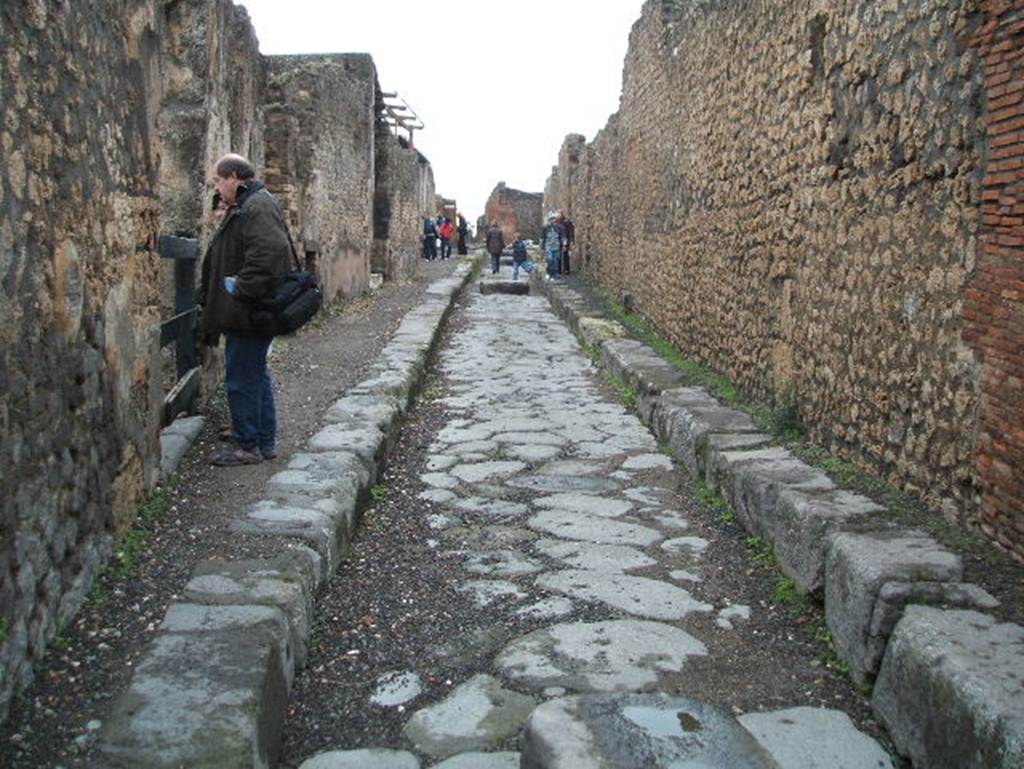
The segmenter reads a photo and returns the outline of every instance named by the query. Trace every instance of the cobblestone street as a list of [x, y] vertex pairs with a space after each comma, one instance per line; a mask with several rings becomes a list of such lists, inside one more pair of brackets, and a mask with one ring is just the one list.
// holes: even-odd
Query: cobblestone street
[[[615, 766], [689, 766], [724, 759], [729, 767], [777, 766], [769, 756], [780, 749], [808, 750], [827, 733], [827, 767], [890, 767], [887, 754], [841, 713], [820, 707], [841, 704], [863, 725], [866, 711], [848, 681], [825, 667], [816, 648], [772, 594], [775, 578], [749, 565], [737, 527], [725, 525], [695, 499], [692, 484], [618, 398], [542, 295], [481, 294], [473, 284], [456, 313], [420, 400], [411, 415], [352, 552], [322, 596], [307, 671], [298, 677], [285, 737], [285, 765], [314, 769], [342, 767], [520, 767], [597, 767], [596, 757], [622, 748], [631, 758]], [[679, 741], [689, 718], [698, 719], [707, 739]], [[626, 695], [641, 692], [687, 697], [677, 701]], [[608, 700], [564, 699], [584, 693], [607, 693]], [[723, 706], [717, 713], [699, 711], [700, 702]]]

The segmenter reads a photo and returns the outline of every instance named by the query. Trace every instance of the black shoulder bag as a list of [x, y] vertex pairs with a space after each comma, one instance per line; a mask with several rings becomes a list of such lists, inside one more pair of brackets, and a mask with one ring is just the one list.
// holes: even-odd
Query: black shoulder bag
[[259, 302], [251, 314], [251, 320], [254, 327], [259, 333], [274, 336], [279, 336], [293, 333], [310, 321], [322, 307], [323, 295], [315, 274], [302, 270], [290, 233], [286, 230], [292, 255], [295, 263], [295, 270], [282, 276], [269, 296]]

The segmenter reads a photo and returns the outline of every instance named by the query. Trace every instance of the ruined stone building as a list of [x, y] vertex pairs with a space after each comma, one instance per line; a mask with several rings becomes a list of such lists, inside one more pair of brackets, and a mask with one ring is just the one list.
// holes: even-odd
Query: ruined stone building
[[484, 214], [477, 222], [477, 233], [484, 233], [490, 222], [497, 222], [502, 231], [506, 243], [510, 243], [517, 231], [525, 239], [539, 240], [541, 230], [543, 226], [542, 194], [525, 192], [507, 187], [504, 182], [499, 182], [487, 200]]
[[1024, 0], [951, 0], [702, 2], [698, 0], [649, 0], [631, 33], [619, 110], [588, 145], [569, 136], [548, 186], [548, 205], [567, 209], [577, 225], [576, 265], [613, 294], [628, 288], [639, 313], [676, 346], [756, 396], [792, 401], [812, 438], [848, 460], [922, 496], [939, 515], [980, 529], [1005, 549], [1024, 555]]
[[382, 99], [373, 62], [368, 55], [262, 56], [246, 12], [228, 0], [100, 0], [92, 3], [4, 2], [0, 18], [0, 415], [0, 719], [56, 629], [74, 615], [137, 503], [158, 481], [161, 416], [168, 387], [161, 355], [160, 324], [171, 311], [173, 265], [157, 253], [158, 235], [184, 233], [209, 239], [210, 166], [226, 150], [246, 154], [285, 204], [298, 253], [321, 274], [327, 299], [358, 295], [366, 289], [371, 269], [398, 277], [419, 253], [420, 217], [435, 207], [433, 175], [428, 160], [390, 133], [378, 117]]

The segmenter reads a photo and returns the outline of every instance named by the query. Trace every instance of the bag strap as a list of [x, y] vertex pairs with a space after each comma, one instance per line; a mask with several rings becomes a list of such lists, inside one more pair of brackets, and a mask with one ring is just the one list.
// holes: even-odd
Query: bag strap
[[284, 227], [287, 235], [292, 256], [295, 263], [296, 271], [302, 271], [302, 267], [297, 255], [297, 252], [288, 227], [286, 222], [284, 222]]

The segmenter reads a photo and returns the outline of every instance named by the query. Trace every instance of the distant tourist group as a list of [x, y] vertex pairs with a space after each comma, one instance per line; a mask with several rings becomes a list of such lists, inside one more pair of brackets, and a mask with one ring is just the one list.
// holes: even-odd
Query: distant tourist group
[[457, 240], [457, 253], [462, 256], [468, 253], [466, 241], [468, 233], [468, 225], [461, 212], [457, 217], [457, 226], [452, 224], [448, 217], [439, 214], [435, 220], [425, 215], [423, 223], [422, 258], [433, 261], [439, 257], [443, 260], [450, 258], [452, 248], [451, 244], [452, 238]]
[[[557, 275], [570, 273], [570, 252], [575, 239], [575, 228], [573, 222], [560, 211], [552, 211], [548, 215], [540, 237], [540, 246], [546, 262], [546, 279], [551, 280]], [[485, 247], [491, 258], [492, 274], [498, 274], [500, 267], [500, 257], [506, 245], [503, 232], [496, 221], [491, 221], [486, 234]], [[521, 268], [529, 274], [534, 267], [527, 259], [526, 244], [516, 231], [512, 245], [513, 259], [513, 280], [518, 280], [518, 273]]]

